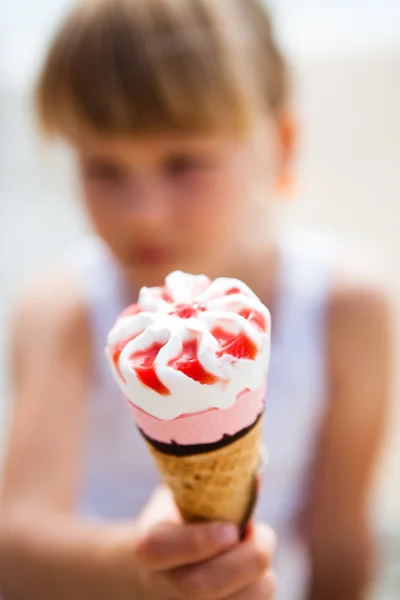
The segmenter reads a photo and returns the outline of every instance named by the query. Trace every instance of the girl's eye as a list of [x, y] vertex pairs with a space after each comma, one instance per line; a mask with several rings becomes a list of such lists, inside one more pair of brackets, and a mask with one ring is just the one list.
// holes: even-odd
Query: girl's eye
[[187, 155], [176, 155], [167, 160], [164, 166], [164, 170], [168, 176], [175, 177], [180, 177], [196, 173], [205, 170], [210, 167], [210, 163], [204, 159]]

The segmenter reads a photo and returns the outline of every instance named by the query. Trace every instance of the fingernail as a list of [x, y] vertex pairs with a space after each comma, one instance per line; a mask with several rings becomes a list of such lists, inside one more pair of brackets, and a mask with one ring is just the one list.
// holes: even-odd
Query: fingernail
[[236, 526], [232, 524], [224, 524], [219, 527], [219, 537], [223, 544], [227, 546], [235, 544], [238, 540], [238, 530]]

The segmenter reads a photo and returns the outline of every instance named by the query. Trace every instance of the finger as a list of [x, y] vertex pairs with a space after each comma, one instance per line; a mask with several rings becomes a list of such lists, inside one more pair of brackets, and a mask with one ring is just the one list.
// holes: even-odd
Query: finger
[[248, 532], [248, 540], [258, 540], [257, 544], [258, 543], [262, 545], [264, 539], [268, 549], [272, 543], [272, 551], [274, 551], [276, 546], [277, 541], [275, 532], [265, 523], [251, 523]]
[[160, 486], [152, 494], [149, 501], [139, 516], [138, 521], [138, 526], [142, 531], [146, 531], [151, 528], [160, 523], [179, 523], [183, 521], [174, 501], [173, 497], [169, 489], [164, 486]]
[[209, 560], [238, 544], [238, 528], [228, 523], [204, 523], [202, 524], [160, 524], [140, 535], [137, 545], [136, 551], [138, 559], [150, 570], [159, 571], [168, 570]]
[[254, 530], [252, 538], [235, 547], [228, 552], [200, 565], [177, 570], [171, 575], [175, 580], [175, 585], [179, 588], [184, 596], [196, 600], [221, 600], [237, 593], [252, 585], [269, 570], [275, 545], [275, 536], [271, 529], [264, 525], [259, 525]]
[[275, 597], [277, 589], [276, 578], [275, 574], [270, 571], [260, 579], [260, 580], [249, 587], [231, 596], [225, 600], [271, 600]]

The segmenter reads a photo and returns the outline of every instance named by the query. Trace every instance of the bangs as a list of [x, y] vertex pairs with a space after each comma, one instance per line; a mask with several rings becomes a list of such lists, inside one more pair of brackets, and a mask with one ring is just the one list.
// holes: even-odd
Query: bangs
[[[256, 72], [255, 41], [237, 14], [222, 12], [222, 0], [87, 0], [76, 8], [64, 24], [53, 43], [39, 81], [37, 92], [37, 106], [40, 123], [46, 132], [71, 137], [83, 128], [105, 135], [116, 136], [147, 135], [165, 132], [247, 131], [262, 110], [263, 100]], [[232, 10], [234, 0], [229, 3]]]

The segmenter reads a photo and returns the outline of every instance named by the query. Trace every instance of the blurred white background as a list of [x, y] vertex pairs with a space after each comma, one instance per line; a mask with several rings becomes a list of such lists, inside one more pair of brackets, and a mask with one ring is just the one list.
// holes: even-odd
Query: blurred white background
[[[270, 2], [276, 15], [277, 30], [294, 68], [294, 103], [298, 114], [302, 137], [298, 155], [298, 197], [283, 209], [289, 221], [332, 230], [379, 256], [387, 269], [392, 272], [397, 295], [400, 299], [400, 276], [396, 267], [400, 248], [400, 0], [275, 0]], [[5, 351], [10, 309], [27, 275], [48, 261], [86, 230], [86, 222], [80, 212], [74, 188], [71, 166], [64, 149], [45, 149], [36, 136], [30, 106], [32, 84], [52, 30], [71, 0], [15, 0], [3, 6], [0, 27], [0, 320], [4, 334], [0, 339], [0, 421], [3, 432], [7, 421], [7, 368]], [[388, 443], [379, 477], [376, 510], [378, 524], [383, 531], [400, 531], [400, 394], [397, 393]], [[399, 588], [394, 589], [394, 580], [376, 595], [380, 600], [400, 597], [400, 574], [394, 570], [389, 576], [398, 578]], [[396, 302], [400, 316], [400, 300]]]

